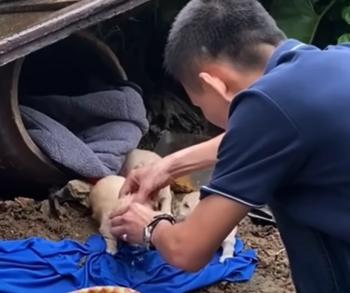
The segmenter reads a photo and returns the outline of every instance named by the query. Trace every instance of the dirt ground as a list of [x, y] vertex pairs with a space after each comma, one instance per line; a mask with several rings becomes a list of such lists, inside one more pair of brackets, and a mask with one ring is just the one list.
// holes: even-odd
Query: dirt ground
[[[89, 216], [89, 210], [85, 207], [79, 204], [72, 202], [61, 203], [58, 207], [58, 217], [54, 217], [50, 211], [50, 206], [48, 200], [41, 202], [36, 202], [30, 199], [23, 198], [19, 198], [14, 201], [0, 201], [0, 238], [8, 240], [17, 239], [21, 239], [32, 236], [39, 236], [54, 240], [60, 240], [66, 238], [75, 239], [81, 241], [85, 241], [91, 234], [96, 233], [96, 226]], [[290, 279], [287, 259], [280, 240], [279, 235], [276, 229], [270, 226], [256, 226], [247, 218], [241, 223], [239, 231], [241, 238], [245, 241], [248, 246], [258, 249], [259, 261], [258, 269], [254, 277], [249, 283], [237, 284], [220, 284], [198, 291], [202, 293], [232, 292], [243, 293], [290, 293], [295, 292]]]

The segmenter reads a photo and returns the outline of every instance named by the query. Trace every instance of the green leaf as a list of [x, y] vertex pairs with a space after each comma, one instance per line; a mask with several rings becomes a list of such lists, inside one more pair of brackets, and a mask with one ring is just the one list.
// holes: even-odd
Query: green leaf
[[346, 6], [348, 7], [344, 7], [344, 9], [342, 11], [342, 17], [349, 25], [350, 23], [350, 6]]
[[286, 34], [290, 38], [295, 38], [299, 40], [304, 42], [309, 43], [314, 29], [318, 22], [318, 16], [315, 11], [312, 3], [308, 0], [291, 0], [287, 1], [283, 0], [274, 0], [271, 9], [271, 13], [279, 26]]
[[341, 43], [350, 42], [350, 33], [346, 33], [342, 35], [338, 38], [338, 44]]
[[311, 0], [273, 0], [271, 8], [271, 13], [274, 18], [279, 26], [286, 34], [289, 38], [293, 38], [297, 39], [306, 43], [310, 43], [312, 42], [320, 22], [325, 13], [333, 6], [336, 0], [330, 0], [328, 5], [318, 15], [316, 12], [314, 6], [315, 1]]

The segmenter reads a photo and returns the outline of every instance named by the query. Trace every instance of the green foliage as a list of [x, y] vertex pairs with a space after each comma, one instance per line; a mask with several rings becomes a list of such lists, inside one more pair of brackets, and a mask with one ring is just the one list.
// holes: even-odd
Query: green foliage
[[350, 24], [350, 6], [347, 6], [343, 8], [342, 13], [342, 18], [348, 23], [346, 24]]
[[[342, 11], [342, 18], [349, 26], [350, 24], [350, 6], [345, 6]], [[343, 33], [338, 39], [338, 43], [350, 42], [350, 33]]]
[[314, 40], [320, 24], [325, 16], [335, 4], [337, 0], [331, 0], [325, 5], [318, 0], [291, 0], [287, 1], [283, 0], [273, 0], [269, 10], [281, 29], [286, 33], [288, 37], [297, 39], [307, 43], [312, 43]]
[[312, 43], [323, 46], [333, 43], [350, 42], [350, 0], [291, 0], [287, 1], [283, 0], [262, 0], [268, 10], [281, 28], [289, 38], [295, 38], [307, 43]]
[[350, 33], [345, 33], [341, 35], [338, 39], [338, 43], [341, 43], [350, 42]]

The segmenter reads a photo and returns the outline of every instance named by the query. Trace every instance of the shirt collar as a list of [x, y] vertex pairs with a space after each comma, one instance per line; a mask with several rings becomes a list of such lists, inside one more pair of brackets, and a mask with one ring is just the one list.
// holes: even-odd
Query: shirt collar
[[305, 46], [305, 44], [297, 40], [293, 39], [290, 39], [283, 41], [276, 49], [273, 54], [270, 58], [265, 69], [265, 74], [271, 71], [271, 70], [277, 66], [279, 58], [281, 57], [281, 55], [287, 52], [295, 50], [302, 46]]

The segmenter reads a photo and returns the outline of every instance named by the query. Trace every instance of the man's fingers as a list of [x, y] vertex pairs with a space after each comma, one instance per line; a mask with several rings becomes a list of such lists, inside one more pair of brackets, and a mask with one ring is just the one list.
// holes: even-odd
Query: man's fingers
[[140, 192], [142, 192], [145, 196], [149, 196], [156, 188], [154, 184], [154, 180], [150, 181], [151, 180], [147, 181], [143, 184], [140, 187]]
[[128, 211], [129, 207], [129, 205], [127, 205], [120, 207], [120, 208], [113, 211], [112, 212], [109, 217], [111, 219], [115, 218], [116, 217], [120, 216], [124, 214]]
[[143, 194], [139, 192], [132, 195], [132, 202], [143, 203], [147, 200], [146, 199], [144, 195], [145, 194]]
[[133, 194], [133, 202], [144, 203], [150, 198], [150, 194], [155, 191], [154, 190], [153, 185], [149, 183], [144, 183], [146, 184], [141, 185], [138, 191]]
[[122, 226], [117, 226], [119, 227], [112, 227], [110, 231], [112, 235], [116, 238], [122, 238], [122, 235], [127, 234], [127, 230], [126, 228]]
[[124, 196], [131, 193], [131, 190], [130, 179], [126, 178], [126, 180], [120, 190], [119, 194], [120, 198], [122, 196]]
[[120, 190], [119, 195], [122, 196], [132, 193], [136, 192], [138, 190], [139, 186], [138, 186], [136, 170], [132, 170], [128, 175], [123, 185]]
[[110, 224], [111, 222], [111, 226], [113, 227], [116, 227], [121, 226], [124, 222], [123, 218], [121, 216], [117, 216], [113, 218], [112, 217]]

